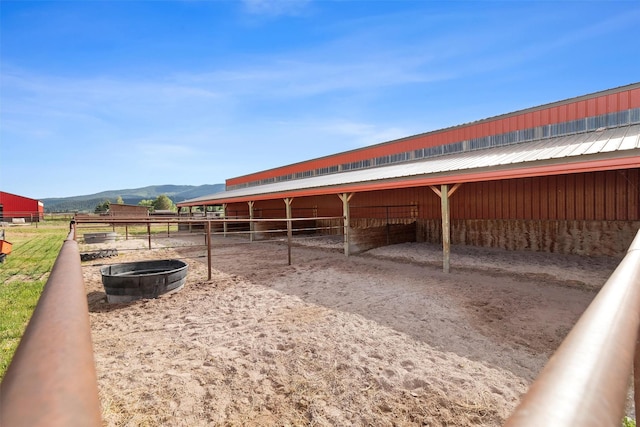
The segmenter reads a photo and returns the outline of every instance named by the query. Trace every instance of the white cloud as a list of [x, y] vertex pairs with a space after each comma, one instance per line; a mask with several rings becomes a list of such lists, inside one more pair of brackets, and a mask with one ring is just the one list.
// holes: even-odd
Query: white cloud
[[344, 140], [348, 140], [353, 147], [361, 147], [405, 137], [409, 134], [406, 128], [379, 126], [369, 123], [349, 121], [337, 119], [326, 122], [319, 123], [315, 126], [320, 130], [333, 135]]

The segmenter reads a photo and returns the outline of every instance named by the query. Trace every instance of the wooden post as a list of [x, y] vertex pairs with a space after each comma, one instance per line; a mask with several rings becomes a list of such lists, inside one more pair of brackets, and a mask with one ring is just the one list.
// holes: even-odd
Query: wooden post
[[206, 223], [207, 245], [207, 249], [208, 271], [208, 280], [211, 280], [212, 276], [212, 270], [211, 249], [211, 221], [208, 220]]
[[450, 233], [449, 202], [448, 185], [444, 183], [441, 187], [441, 200], [442, 222], [442, 230], [443, 252], [443, 270], [445, 273], [449, 273], [450, 267]]
[[250, 242], [253, 242], [254, 238], [253, 233], [254, 229], [253, 216], [254, 215], [253, 211], [254, 201], [248, 201], [249, 210], [249, 214], [250, 224], [249, 223], [250, 229], [249, 231], [250, 235]]
[[125, 224], [125, 240], [128, 240], [128, 224]]
[[343, 211], [344, 225], [343, 229], [344, 241], [344, 252], [347, 257], [350, 255], [350, 215], [349, 202], [355, 193], [342, 193], [337, 196], [342, 200], [343, 204]]
[[227, 204], [225, 203], [222, 205], [223, 209], [223, 220], [224, 218], [223, 227], [223, 235], [226, 239], [227, 235]]
[[458, 189], [463, 183], [457, 183], [449, 190], [448, 184], [442, 184], [440, 189], [434, 186], [429, 186], [441, 199], [442, 227], [443, 255], [443, 270], [445, 273], [449, 273], [450, 267], [450, 216], [449, 199]]
[[294, 198], [284, 198], [284, 202], [286, 206], [287, 229], [288, 253], [288, 265], [291, 265], [291, 255], [292, 233], [292, 214], [291, 205]]
[[150, 223], [147, 223], [147, 228], [148, 240], [149, 250], [151, 250], [151, 238]]

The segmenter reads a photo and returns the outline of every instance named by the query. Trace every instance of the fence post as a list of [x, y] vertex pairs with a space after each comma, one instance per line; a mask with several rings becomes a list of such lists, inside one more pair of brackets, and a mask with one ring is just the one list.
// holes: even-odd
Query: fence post
[[212, 276], [212, 271], [211, 250], [211, 222], [209, 219], [206, 223], [207, 247], [208, 270], [208, 280], [211, 280]]
[[291, 265], [291, 254], [292, 232], [292, 222], [291, 220], [292, 216], [291, 205], [294, 198], [285, 198], [284, 200], [286, 207], [287, 226], [288, 254], [288, 265]]

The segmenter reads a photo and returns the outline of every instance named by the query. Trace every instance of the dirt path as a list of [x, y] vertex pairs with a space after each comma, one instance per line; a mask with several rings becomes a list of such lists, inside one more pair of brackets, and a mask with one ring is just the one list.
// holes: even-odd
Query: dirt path
[[[501, 425], [527, 387], [609, 275], [618, 260], [483, 250], [475, 248], [453, 248], [451, 274], [443, 274], [439, 265], [440, 248], [423, 244], [397, 245], [346, 258], [328, 240], [324, 249], [301, 246], [292, 248], [293, 265], [287, 265], [287, 246], [277, 243], [229, 244], [232, 240], [213, 242], [213, 280], [208, 282], [203, 248], [187, 247], [130, 252], [105, 262], [122, 262], [136, 259], [183, 258], [191, 265], [186, 287], [176, 294], [127, 304], [106, 304], [98, 267], [86, 262], [84, 270], [89, 297], [95, 352], [106, 425]], [[175, 247], [176, 240], [158, 242]], [[322, 246], [320, 241], [300, 242]]]

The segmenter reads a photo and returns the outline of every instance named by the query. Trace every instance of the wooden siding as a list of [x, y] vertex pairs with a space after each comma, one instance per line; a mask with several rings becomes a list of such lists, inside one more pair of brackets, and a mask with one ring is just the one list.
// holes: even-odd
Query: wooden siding
[[[583, 220], [640, 220], [639, 194], [640, 176], [640, 169], [627, 169], [601, 172], [528, 178], [489, 182], [483, 182], [463, 184], [450, 200], [452, 219], [511, 219], [534, 220], [542, 219]], [[422, 218], [437, 218], [440, 216], [421, 215]]]
[[[561, 220], [612, 221], [640, 221], [640, 168], [619, 170], [469, 183], [464, 183], [450, 199], [451, 219]], [[398, 189], [356, 193], [350, 202], [352, 217], [357, 218], [384, 218], [390, 213], [391, 217], [400, 218], [440, 219], [440, 198], [428, 187]], [[294, 198], [292, 206], [293, 217], [342, 216], [342, 203], [336, 195]], [[257, 218], [284, 218], [285, 206], [282, 199], [255, 202], [254, 209]], [[248, 216], [247, 203], [229, 204], [228, 209], [230, 216], [239, 211]]]
[[[640, 168], [630, 169], [482, 182], [463, 184], [451, 198], [451, 243], [457, 244], [493, 247], [511, 250], [527, 250], [592, 255], [622, 256], [640, 225]], [[389, 243], [415, 240], [436, 243], [442, 242], [440, 198], [428, 187], [398, 189], [355, 193], [350, 203], [353, 253]], [[294, 198], [292, 209], [294, 217], [325, 217], [342, 216], [342, 203], [336, 195]], [[284, 218], [285, 211], [283, 199], [256, 201], [254, 207], [257, 218]], [[329, 227], [322, 234], [342, 234], [342, 220], [316, 220], [317, 227]], [[238, 212], [248, 216], [247, 202], [228, 205], [229, 216]], [[258, 228], [264, 231], [282, 226], [265, 224]]]

